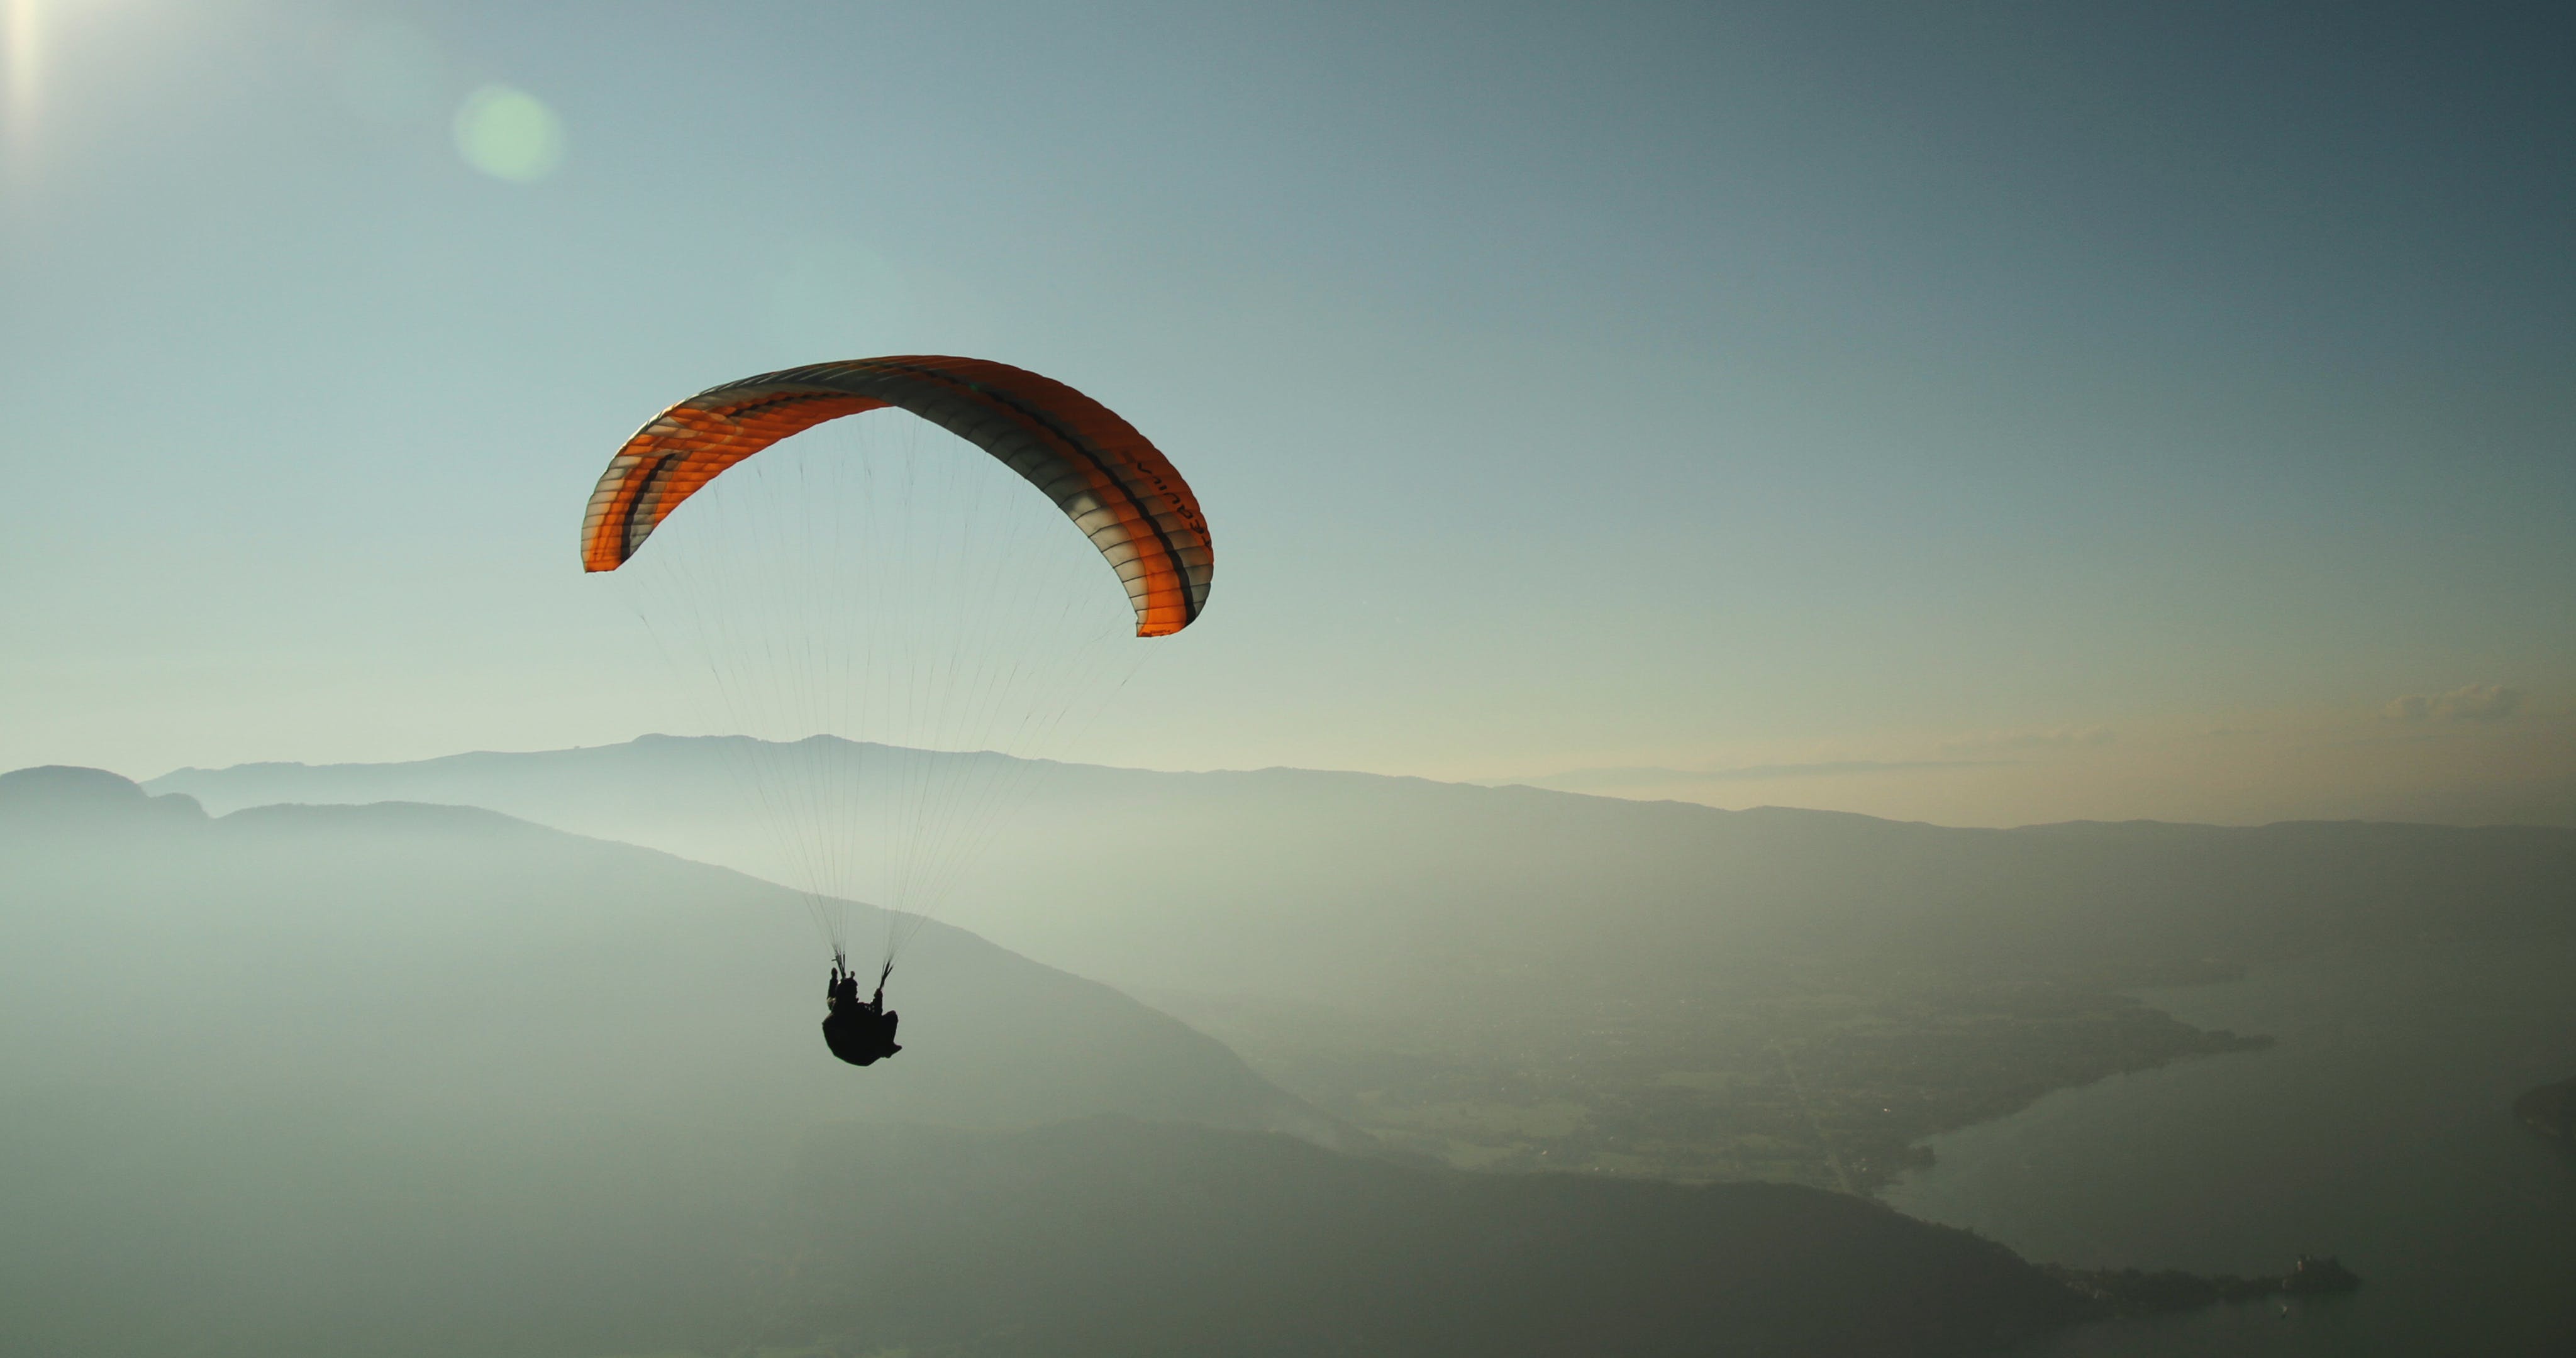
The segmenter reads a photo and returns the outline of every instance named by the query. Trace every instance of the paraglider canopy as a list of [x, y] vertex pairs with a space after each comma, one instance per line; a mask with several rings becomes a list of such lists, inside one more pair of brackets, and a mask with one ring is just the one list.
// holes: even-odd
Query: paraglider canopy
[[608, 466], [591, 496], [583, 522], [583, 561], [588, 572], [616, 570], [675, 508], [728, 468], [784, 438], [826, 421], [889, 406], [906, 410], [975, 444], [1039, 488], [1088, 536], [1125, 584], [1136, 614], [1138, 636], [1163, 636], [1185, 629], [1204, 607], [1212, 578], [1212, 544], [1195, 496], [1168, 459], [1120, 416], [1069, 386], [1012, 366], [986, 360], [938, 356], [894, 356], [821, 364], [764, 374], [717, 386], [667, 409], [632, 436]]

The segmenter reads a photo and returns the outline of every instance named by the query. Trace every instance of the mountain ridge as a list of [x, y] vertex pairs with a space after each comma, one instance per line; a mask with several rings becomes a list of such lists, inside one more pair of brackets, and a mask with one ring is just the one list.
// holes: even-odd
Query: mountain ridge
[[[824, 734], [779, 741], [742, 735], [682, 735], [654, 732], [610, 744], [522, 750], [476, 749], [408, 760], [334, 761], [258, 760], [218, 766], [182, 766], [137, 781], [145, 789], [231, 784], [264, 776], [346, 777], [459, 768], [480, 761], [546, 761], [598, 756], [604, 752], [662, 747], [791, 746], [818, 744], [901, 757], [999, 759], [1029, 766], [1157, 778], [1288, 776], [1358, 780], [1450, 789], [1530, 794], [1632, 806], [1668, 807], [1715, 818], [1779, 812], [1972, 833], [2017, 833], [2061, 826], [2106, 825], [2242, 832], [2297, 825], [2416, 825], [2445, 830], [2504, 830], [2576, 835], [2576, 827], [2502, 821], [2471, 824], [2381, 817], [2298, 817], [2238, 823], [2132, 817], [2114, 820], [2083, 817], [1992, 826], [1965, 826], [1925, 820], [1906, 820], [1860, 812], [1765, 803], [1742, 807], [1718, 807], [1685, 799], [1626, 797], [1549, 785], [1549, 778], [1474, 780], [1278, 764], [1241, 768], [1168, 769], [1020, 756], [993, 750], [931, 750]], [[1767, 776], [1775, 765], [1690, 775], [1696, 777]], [[1993, 761], [1919, 761], [1943, 766]], [[1777, 768], [1799, 770], [1840, 765], [1784, 765]]]

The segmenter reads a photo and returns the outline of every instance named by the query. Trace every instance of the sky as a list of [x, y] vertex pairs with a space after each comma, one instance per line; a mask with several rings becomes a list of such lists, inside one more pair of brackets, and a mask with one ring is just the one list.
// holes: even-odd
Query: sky
[[1183, 467], [1209, 515], [1219, 562], [1206, 616], [1152, 653], [1070, 754], [1158, 768], [1323, 767], [1988, 825], [2072, 819], [2576, 821], [2576, 26], [2565, 6], [1782, 4], [1716, 5], [330, 4], [280, 0], [0, 0], [0, 476], [0, 765], [87, 763], [137, 776], [252, 760], [353, 761], [597, 744], [691, 726], [635, 617], [574, 558], [579, 508], [610, 452], [656, 409], [718, 381], [801, 363], [886, 353], [969, 353], [1049, 373], [1119, 409]]

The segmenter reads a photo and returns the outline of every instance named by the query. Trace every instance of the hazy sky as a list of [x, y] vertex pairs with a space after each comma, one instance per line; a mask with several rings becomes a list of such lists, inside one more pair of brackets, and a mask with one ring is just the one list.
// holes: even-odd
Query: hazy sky
[[1220, 555], [1209, 613], [1144, 668], [1076, 754], [1160, 768], [1297, 764], [1858, 810], [1971, 824], [2092, 816], [2576, 818], [2576, 10], [2442, 5], [734, 5], [0, 0], [0, 383], [12, 412], [0, 444], [0, 766], [75, 761], [135, 774], [256, 759], [353, 760], [609, 742], [681, 725], [633, 616], [577, 570], [573, 534], [585, 492], [617, 442], [660, 406], [719, 380], [797, 363], [898, 351], [991, 356], [1061, 377], [1121, 410], [1174, 456], [1203, 496]]

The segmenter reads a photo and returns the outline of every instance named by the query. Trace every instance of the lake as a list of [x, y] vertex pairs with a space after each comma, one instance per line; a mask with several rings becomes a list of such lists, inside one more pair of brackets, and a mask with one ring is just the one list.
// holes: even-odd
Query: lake
[[2560, 945], [2479, 951], [2449, 946], [2417, 959], [2324, 957], [2262, 969], [2237, 982], [2139, 993], [2141, 998], [2198, 1026], [2274, 1036], [2271, 1049], [2198, 1059], [2055, 1093], [2014, 1116], [1933, 1139], [1936, 1164], [1890, 1187], [1884, 1200], [1914, 1216], [1977, 1230], [2034, 1260], [2092, 1267], [2179, 1268], [2195, 1272], [2277, 1276], [2302, 1252], [2337, 1254], [2365, 1283], [2346, 1297], [2212, 1307], [2195, 1313], [2091, 1326], [2041, 1342], [2023, 1358], [2111, 1358], [2155, 1354], [2262, 1355], [2576, 1354], [2576, 1158], [2513, 1120], [2509, 1104], [2527, 1088], [2576, 1074], [2576, 950]]

